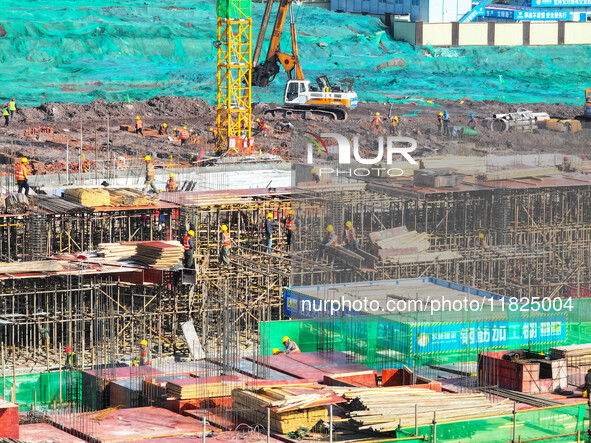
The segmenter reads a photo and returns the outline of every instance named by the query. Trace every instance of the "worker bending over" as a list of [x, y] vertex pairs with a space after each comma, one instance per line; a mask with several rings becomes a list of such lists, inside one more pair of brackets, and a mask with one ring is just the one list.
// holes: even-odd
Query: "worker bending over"
[[144, 160], [146, 164], [145, 177], [145, 184], [143, 189], [143, 193], [147, 191], [148, 187], [150, 187], [155, 194], [159, 192], [154, 183], [155, 177], [155, 170], [154, 165], [151, 161], [151, 156], [146, 156]]
[[298, 346], [295, 342], [290, 340], [289, 336], [284, 336], [282, 340], [282, 342], [285, 347], [284, 351], [282, 352], [285, 354], [290, 354], [301, 353], [301, 352]]
[[160, 126], [158, 134], [160, 135], [164, 135], [166, 133], [167, 129], [167, 125], [166, 123], [162, 123]]
[[285, 353], [277, 348], [273, 348], [272, 351], [272, 355], [280, 355]]
[[169, 175], [169, 179], [166, 185], [166, 189], [168, 192], [172, 192], [176, 191], [176, 185], [174, 177], [174, 173], [170, 173]]
[[355, 251], [359, 249], [359, 243], [356, 234], [355, 230], [352, 225], [352, 221], [347, 221], [346, 226], [344, 231], [345, 241], [345, 247], [351, 251]]
[[143, 366], [152, 364], [151, 358], [150, 351], [148, 347], [148, 343], [145, 339], [140, 342], [140, 350], [139, 355], [135, 358], [134, 362], [134, 366]]
[[139, 116], [136, 116], [135, 133], [138, 134], [144, 135], [143, 132], [143, 123]]
[[333, 226], [334, 225], [328, 225], [326, 229], [326, 238], [327, 242], [324, 246], [337, 246], [338, 240], [338, 238]]
[[76, 353], [72, 351], [71, 347], [67, 345], [64, 349], [65, 357], [65, 368], [68, 369], [72, 369], [78, 366], [78, 361]]
[[29, 194], [29, 189], [27, 168], [28, 160], [27, 158], [23, 157], [20, 163], [16, 164], [15, 171], [15, 176], [16, 182], [18, 186], [18, 193], [21, 193], [22, 189], [27, 197]]
[[194, 244], [193, 239], [195, 234], [193, 230], [189, 230], [187, 234], [183, 240], [184, 256], [183, 263], [184, 267], [188, 269], [193, 268], [194, 254]]
[[471, 114], [470, 116], [470, 120], [468, 124], [468, 127], [473, 130], [476, 129], [478, 121], [474, 114]]
[[220, 260], [220, 264], [222, 263], [228, 266], [230, 263], [229, 254], [231, 247], [231, 237], [227, 225], [221, 225], [221, 237]]

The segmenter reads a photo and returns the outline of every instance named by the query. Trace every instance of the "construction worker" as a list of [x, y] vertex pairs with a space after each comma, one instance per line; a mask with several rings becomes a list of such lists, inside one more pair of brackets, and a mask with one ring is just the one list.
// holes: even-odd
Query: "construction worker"
[[314, 168], [311, 169], [312, 179], [314, 183], [318, 183], [320, 182], [320, 178], [318, 174], [316, 169]]
[[285, 348], [283, 352], [285, 354], [290, 354], [301, 353], [301, 352], [298, 346], [295, 342], [291, 341], [289, 337], [288, 336], [284, 336], [282, 340], [282, 342], [285, 347]]
[[15, 171], [15, 176], [16, 182], [18, 186], [18, 193], [21, 193], [22, 189], [27, 197], [29, 194], [29, 189], [27, 169], [28, 159], [23, 157], [20, 163], [16, 164]]
[[164, 135], [166, 133], [167, 129], [167, 125], [166, 123], [162, 123], [160, 126], [158, 134], [160, 135]]
[[295, 244], [295, 236], [297, 233], [299, 225], [296, 219], [294, 210], [290, 210], [288, 216], [284, 220], [285, 227], [286, 233], [286, 237], [287, 251], [291, 250], [291, 246], [293, 241]]
[[15, 98], [12, 98], [11, 102], [9, 104], [10, 120], [13, 121], [17, 110]]
[[74, 368], [78, 366], [78, 362], [76, 353], [72, 351], [71, 347], [67, 345], [64, 349], [65, 357], [65, 367], [66, 369], [70, 369]]
[[265, 237], [266, 241], [267, 253], [270, 254], [272, 253], [272, 248], [273, 230], [277, 225], [277, 223], [273, 221], [273, 216], [272, 212], [267, 214], [267, 219], [265, 222]]
[[148, 343], [145, 339], [140, 342], [140, 352], [138, 356], [136, 356], [134, 363], [135, 366], [140, 366], [151, 365], [152, 363], [151, 358], [150, 351], [148, 347]]
[[437, 127], [438, 131], [437, 134], [441, 136], [443, 124], [443, 112], [441, 112], [438, 114], [437, 121]]
[[585, 398], [589, 398], [589, 395], [591, 391], [591, 368], [589, 368], [586, 375], [585, 375], [583, 391], [583, 397]]
[[155, 194], [159, 192], [154, 183], [155, 177], [155, 170], [154, 165], [151, 161], [151, 158], [148, 154], [144, 159], [146, 164], [145, 177], [145, 185], [143, 189], [143, 193], [147, 191], [149, 186]]
[[143, 132], [143, 123], [139, 116], [136, 116], [135, 133], [138, 134], [144, 135]]
[[443, 135], [446, 136], [451, 136], [450, 125], [450, 117], [447, 110], [444, 110], [442, 118], [443, 120]]
[[267, 136], [268, 132], [268, 127], [265, 121], [264, 120], [256, 119], [257, 124], [257, 128], [258, 132], [264, 136]]
[[391, 124], [391, 131], [392, 135], [400, 135], [398, 129], [399, 124], [399, 120], [398, 116], [394, 116], [392, 119]]
[[285, 353], [277, 348], [273, 348], [272, 351], [272, 355], [280, 355]]
[[470, 116], [470, 120], [468, 124], [468, 127], [471, 129], [476, 129], [477, 125], [477, 118], [473, 115], [475, 114], [471, 114]]
[[9, 110], [9, 103], [7, 103], [3, 106], [2, 111], [3, 115], [5, 119], [5, 125], [6, 127], [9, 126], [10, 115]]
[[337, 246], [338, 238], [333, 226], [334, 225], [328, 225], [326, 229], [326, 237], [327, 243], [324, 245], [329, 246]]
[[183, 241], [184, 255], [183, 264], [185, 268], [189, 269], [193, 267], [194, 257], [194, 244], [193, 239], [195, 234], [193, 230], [189, 230], [187, 234], [184, 238]]
[[480, 233], [479, 236], [478, 243], [477, 241], [478, 246], [482, 248], [486, 247], [485, 237], [483, 233]]
[[217, 142], [218, 134], [217, 129], [211, 128], [209, 128], [209, 131], [211, 135], [211, 139], [210, 142], [215, 144]]
[[174, 173], [170, 173], [169, 175], [169, 179], [166, 185], [166, 189], [168, 192], [172, 192], [176, 191], [176, 185], [174, 177]]
[[221, 240], [222, 244], [220, 250], [220, 264], [222, 263], [226, 265], [230, 264], [229, 256], [229, 252], [231, 247], [231, 238], [227, 225], [221, 225]]
[[82, 154], [82, 171], [86, 173], [87, 172], [89, 172], [89, 168], [90, 166], [89, 162], [86, 160], [85, 155], [86, 154]]
[[344, 233], [345, 239], [345, 247], [351, 251], [355, 251], [359, 249], [359, 243], [354, 229], [351, 221], [347, 221], [345, 227]]
[[374, 130], [373, 129], [374, 134], [380, 132], [382, 121], [380, 117], [380, 113], [378, 112], [377, 111], [372, 121], [372, 123]]
[[181, 132], [180, 139], [181, 137], [181, 145], [184, 145], [188, 143], [189, 139], [189, 131], [188, 131], [186, 126], [184, 126]]

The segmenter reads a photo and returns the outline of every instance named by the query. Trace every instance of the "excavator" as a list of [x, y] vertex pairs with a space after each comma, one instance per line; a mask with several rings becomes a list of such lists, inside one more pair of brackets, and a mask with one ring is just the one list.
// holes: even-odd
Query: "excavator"
[[[300, 117], [307, 118], [311, 115], [334, 120], [346, 120], [348, 116], [347, 109], [356, 108], [358, 101], [357, 95], [350, 85], [344, 86], [332, 84], [326, 76], [321, 76], [316, 79], [316, 85], [305, 78], [300, 62], [298, 52], [295, 23], [292, 5], [293, 0], [280, 0], [273, 30], [265, 60], [258, 65], [259, 59], [274, 0], [267, 0], [266, 6], [253, 57], [253, 65], [251, 82], [253, 86], [266, 87], [273, 81], [280, 70], [280, 64], [287, 74], [288, 79], [284, 92], [284, 106], [265, 110], [265, 114], [278, 115], [285, 117]], [[283, 53], [280, 48], [280, 41], [288, 11], [290, 15], [290, 29], [292, 49], [292, 54]]]
[[585, 91], [585, 102], [583, 111], [583, 115], [575, 117], [577, 120], [581, 121], [583, 127], [587, 128], [591, 128], [591, 88], [587, 88]]

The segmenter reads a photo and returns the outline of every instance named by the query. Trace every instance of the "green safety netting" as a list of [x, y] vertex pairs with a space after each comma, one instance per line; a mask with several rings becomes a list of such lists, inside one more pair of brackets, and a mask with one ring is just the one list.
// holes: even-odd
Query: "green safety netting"
[[[0, 22], [7, 32], [0, 40], [0, 58], [2, 77], [2, 94], [5, 98], [17, 96], [20, 104], [36, 105], [46, 101], [85, 103], [101, 97], [109, 101], [139, 100], [154, 96], [171, 94], [201, 97], [213, 104], [215, 100], [216, 52], [212, 43], [216, 38], [217, 2], [157, 0], [143, 1], [76, 1], [24, 0], [4, 7]], [[308, 6], [294, 6], [297, 21], [300, 55], [306, 75], [312, 79], [321, 74], [329, 74], [334, 81], [351, 80], [362, 101], [396, 101], [396, 97], [416, 95], [439, 98], [495, 99], [513, 102], [548, 101], [582, 105], [584, 88], [591, 84], [591, 46], [514, 47], [415, 48], [405, 43], [393, 41], [380, 20], [369, 16], [342, 14]], [[254, 101], [280, 101], [285, 77], [282, 72], [269, 89], [253, 88]], [[253, 3], [253, 39], [256, 39], [264, 5]], [[414, 98], [406, 98], [421, 106], [430, 104]], [[281, 46], [288, 51], [288, 31]], [[391, 67], [376, 68], [395, 59]]]
[[58, 406], [60, 403], [60, 397], [62, 402], [73, 401], [77, 403], [80, 401], [79, 396], [80, 374], [76, 372], [65, 371], [61, 372], [37, 373], [16, 376], [13, 380], [13, 375], [0, 376], [0, 388], [3, 392], [2, 397], [8, 400], [12, 398], [11, 395], [14, 379], [16, 382], [15, 387], [16, 397], [15, 401], [19, 406], [19, 411], [24, 411], [31, 410], [36, 403], [37, 409], [44, 409], [52, 407], [55, 402]]

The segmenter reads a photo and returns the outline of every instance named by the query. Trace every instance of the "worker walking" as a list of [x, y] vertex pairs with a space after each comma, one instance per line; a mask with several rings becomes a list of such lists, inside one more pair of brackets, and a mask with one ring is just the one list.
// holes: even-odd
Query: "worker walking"
[[359, 249], [359, 243], [357, 238], [355, 230], [352, 225], [352, 221], [347, 221], [345, 227], [344, 233], [345, 239], [345, 247], [351, 251], [355, 251]]
[[450, 125], [450, 117], [447, 110], [444, 110], [442, 118], [443, 120], [443, 135], [446, 136], [451, 136]]
[[9, 104], [10, 120], [13, 121], [17, 110], [15, 98], [12, 98], [12, 99]]
[[231, 247], [231, 238], [227, 225], [221, 225], [221, 242], [222, 242], [220, 250], [220, 264], [222, 263], [228, 266], [230, 263], [229, 254]]
[[441, 136], [443, 124], [443, 112], [441, 112], [438, 114], [437, 121], [437, 134]]
[[380, 113], [378, 112], [377, 111], [372, 121], [373, 129], [374, 134], [380, 132], [382, 121], [380, 117]]
[[154, 165], [151, 161], [151, 157], [149, 155], [144, 158], [146, 163], [145, 178], [145, 184], [143, 189], [143, 193], [147, 191], [148, 187], [150, 187], [155, 194], [159, 192], [154, 183], [155, 177], [155, 170]]
[[181, 137], [181, 145], [184, 145], [188, 143], [189, 139], [189, 131], [188, 131], [186, 126], [184, 126], [181, 132], [180, 139]]
[[164, 135], [166, 133], [167, 129], [167, 125], [166, 123], [162, 123], [160, 126], [158, 134], [160, 135]]
[[27, 168], [28, 160], [27, 158], [23, 157], [20, 163], [16, 164], [15, 171], [15, 176], [16, 182], [18, 186], [18, 193], [21, 193], [22, 189], [27, 197], [29, 194], [29, 189]]
[[301, 351], [298, 346], [295, 342], [290, 340], [291, 339], [287, 336], [283, 336], [282, 342], [285, 347], [284, 351], [282, 352], [285, 354], [290, 354], [301, 353]]
[[2, 111], [3, 115], [5, 119], [5, 127], [9, 126], [10, 115], [9, 110], [9, 103], [7, 103], [3, 106]]
[[327, 242], [324, 246], [337, 246], [338, 240], [338, 238], [333, 226], [334, 225], [328, 225], [326, 229], [326, 238]]
[[267, 251], [268, 255], [272, 253], [272, 248], [273, 230], [277, 225], [277, 223], [273, 221], [273, 216], [272, 212], [267, 214], [267, 219], [265, 222], [265, 236]]
[[471, 129], [476, 129], [477, 125], [477, 118], [473, 115], [475, 114], [471, 114], [470, 116], [470, 120], [468, 124], [468, 127]]
[[290, 251], [292, 243], [295, 243], [295, 237], [297, 233], [299, 225], [298, 221], [296, 219], [294, 210], [290, 210], [288, 216], [284, 220], [285, 227], [286, 233], [286, 239], [287, 251]]
[[143, 366], [152, 364], [150, 351], [148, 347], [148, 343], [145, 339], [140, 342], [140, 351], [138, 357], [137, 355], [134, 362], [134, 366]]
[[65, 357], [65, 365], [64, 365], [66, 369], [72, 369], [78, 366], [78, 361], [76, 353], [72, 351], [71, 347], [67, 345], [64, 349]]
[[184, 251], [183, 264], [185, 268], [189, 269], [193, 268], [194, 262], [194, 244], [193, 239], [195, 234], [193, 230], [189, 230], [187, 234], [183, 240], [183, 245]]
[[320, 177], [318, 174], [316, 169], [314, 168], [312, 168], [311, 171], [312, 177], [312, 181], [315, 183], [319, 183], [320, 181]]
[[166, 185], [166, 188], [167, 192], [175, 192], [176, 190], [176, 185], [174, 177], [174, 173], [170, 173], [169, 175], [169, 179]]
[[138, 134], [144, 135], [143, 132], [143, 123], [139, 116], [136, 116], [135, 133]]
[[391, 124], [391, 134], [394, 135], [399, 136], [400, 134], [398, 127], [399, 129], [399, 120], [398, 116], [394, 116], [392, 119]]

